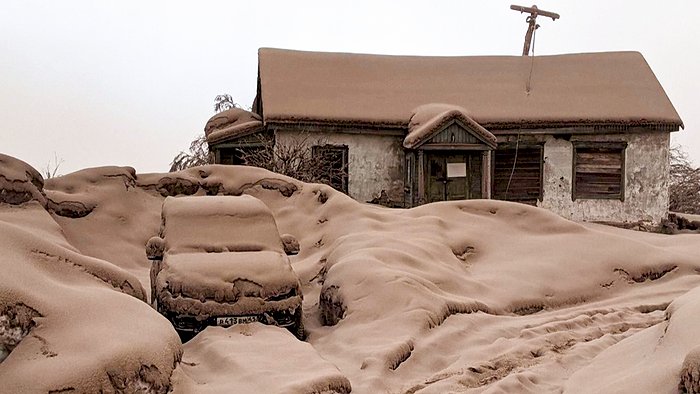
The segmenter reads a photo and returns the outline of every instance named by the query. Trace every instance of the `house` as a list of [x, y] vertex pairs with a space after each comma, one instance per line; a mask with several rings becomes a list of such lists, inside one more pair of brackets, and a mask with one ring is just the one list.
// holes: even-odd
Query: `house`
[[360, 201], [370, 201], [380, 196], [391, 205], [408, 207], [443, 200], [489, 198], [521, 202], [544, 207], [572, 220], [626, 222], [660, 222], [668, 212], [669, 155], [670, 133], [683, 127], [682, 121], [643, 56], [636, 52], [613, 52], [530, 57], [517, 56], [422, 57], [310, 52], [260, 48], [257, 94], [251, 112], [235, 109], [217, 114], [206, 124], [206, 136], [218, 163], [239, 164], [241, 150], [259, 147], [261, 134], [282, 145], [305, 135], [308, 141], [323, 141], [313, 154], [335, 154], [348, 168], [348, 178], [334, 181], [334, 186]]

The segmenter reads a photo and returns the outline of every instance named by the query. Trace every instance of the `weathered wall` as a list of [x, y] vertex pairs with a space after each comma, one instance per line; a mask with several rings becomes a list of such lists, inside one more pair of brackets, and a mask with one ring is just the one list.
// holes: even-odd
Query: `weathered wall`
[[352, 198], [362, 202], [366, 202], [378, 197], [383, 189], [391, 201], [403, 203], [404, 199], [404, 188], [403, 175], [404, 151], [401, 144], [402, 139], [396, 136], [386, 135], [347, 133], [331, 133], [288, 130], [276, 131], [276, 143], [283, 143], [304, 138], [310, 143], [316, 143], [348, 146], [348, 164], [349, 168], [348, 193]]
[[543, 200], [537, 204], [572, 220], [589, 221], [636, 222], [640, 220], [653, 223], [658, 223], [667, 216], [669, 199], [669, 152], [670, 134], [665, 132], [647, 132], [611, 135], [592, 135], [576, 136], [577, 141], [624, 141], [628, 143], [625, 153], [625, 201], [613, 200], [579, 199], [572, 201], [573, 149], [571, 141], [547, 135], [544, 147]]

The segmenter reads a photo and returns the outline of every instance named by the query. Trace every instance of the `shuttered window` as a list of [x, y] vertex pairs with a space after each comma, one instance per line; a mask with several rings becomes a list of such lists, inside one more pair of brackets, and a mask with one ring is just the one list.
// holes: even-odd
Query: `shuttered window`
[[534, 146], [519, 146], [517, 150], [513, 147], [497, 149], [494, 153], [494, 174], [492, 195], [494, 199], [512, 201], [535, 205], [542, 195], [542, 145]]
[[574, 170], [573, 199], [618, 199], [624, 202], [624, 164], [626, 143], [602, 144], [574, 144], [574, 161], [573, 166]]

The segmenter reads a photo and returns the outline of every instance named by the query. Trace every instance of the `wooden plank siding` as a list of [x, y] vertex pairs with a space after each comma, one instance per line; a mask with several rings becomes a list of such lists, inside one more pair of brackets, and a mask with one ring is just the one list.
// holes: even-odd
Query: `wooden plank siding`
[[458, 123], [453, 123], [431, 138], [429, 143], [434, 144], [482, 144], [484, 143], [474, 136]]
[[574, 200], [579, 199], [618, 199], [624, 202], [624, 147], [602, 145], [597, 147], [587, 146], [575, 146], [574, 161], [574, 181], [572, 197]]
[[512, 201], [535, 205], [542, 196], [542, 146], [527, 146], [515, 148], [502, 148], [494, 151], [493, 169], [492, 198], [502, 200]]

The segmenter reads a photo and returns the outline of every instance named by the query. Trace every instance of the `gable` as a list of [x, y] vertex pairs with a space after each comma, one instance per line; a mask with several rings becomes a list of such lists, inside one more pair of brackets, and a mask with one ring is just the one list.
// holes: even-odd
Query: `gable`
[[465, 126], [456, 121], [454, 121], [444, 129], [425, 142], [425, 144], [483, 144], [483, 141], [482, 141], [467, 130], [466, 130]]
[[408, 133], [402, 145], [408, 149], [415, 149], [426, 145], [441, 146], [453, 148], [457, 147], [468, 148], [495, 149], [497, 142], [495, 136], [477, 123], [470, 117], [464, 108], [446, 104], [432, 103], [415, 108], [409, 122]]

